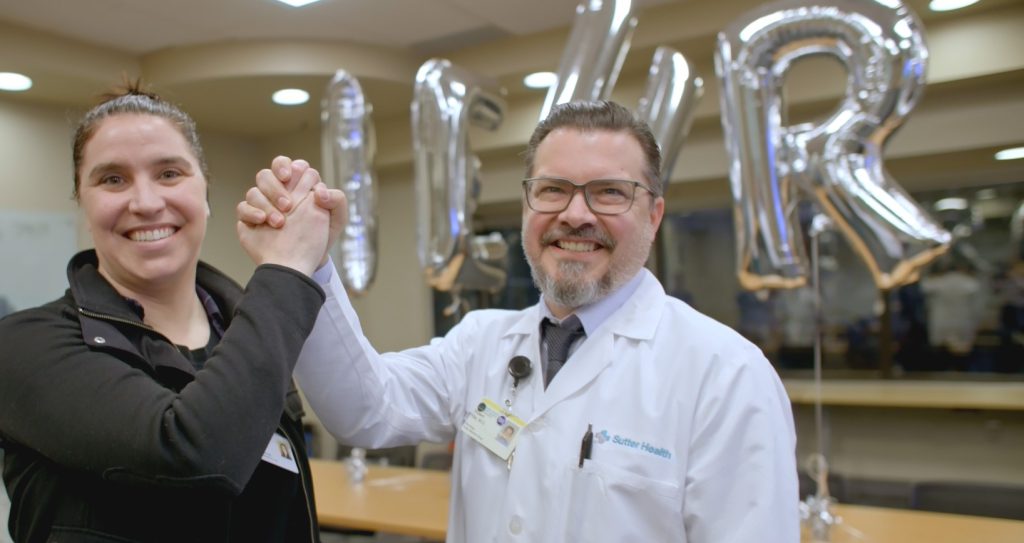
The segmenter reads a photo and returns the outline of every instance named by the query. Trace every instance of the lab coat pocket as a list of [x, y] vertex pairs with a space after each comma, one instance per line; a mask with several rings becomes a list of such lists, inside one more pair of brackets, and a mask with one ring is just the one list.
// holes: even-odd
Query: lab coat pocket
[[685, 541], [682, 514], [682, 490], [674, 483], [652, 479], [618, 466], [587, 459], [582, 468], [570, 466], [570, 491], [565, 542], [572, 542], [665, 541]]

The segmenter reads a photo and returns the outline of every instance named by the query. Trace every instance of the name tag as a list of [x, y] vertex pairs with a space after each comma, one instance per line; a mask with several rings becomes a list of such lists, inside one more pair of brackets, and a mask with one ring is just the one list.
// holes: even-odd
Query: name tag
[[279, 433], [275, 433], [272, 437], [262, 457], [262, 460], [276, 466], [296, 474], [299, 473], [294, 451], [287, 438]]
[[521, 429], [525, 426], [525, 422], [515, 416], [508, 413], [492, 400], [484, 398], [467, 417], [461, 429], [466, 434], [503, 460], [507, 460], [513, 451]]

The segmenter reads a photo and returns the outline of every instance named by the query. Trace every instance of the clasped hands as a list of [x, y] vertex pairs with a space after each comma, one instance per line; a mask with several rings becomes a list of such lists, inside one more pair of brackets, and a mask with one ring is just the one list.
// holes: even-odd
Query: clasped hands
[[247, 191], [245, 199], [236, 206], [237, 223], [236, 228], [242, 247], [257, 265], [270, 263], [290, 267], [310, 276], [319, 267], [327, 262], [328, 250], [340, 235], [347, 218], [347, 204], [345, 195], [341, 190], [328, 188], [320, 179], [320, 174], [305, 161], [278, 155], [272, 162], [271, 168], [261, 170], [256, 177], [256, 185]]

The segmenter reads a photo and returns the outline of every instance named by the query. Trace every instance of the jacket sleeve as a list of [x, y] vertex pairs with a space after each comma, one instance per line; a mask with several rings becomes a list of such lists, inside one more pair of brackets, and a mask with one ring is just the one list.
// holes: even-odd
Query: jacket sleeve
[[59, 465], [127, 483], [216, 487], [233, 494], [240, 493], [250, 478], [278, 424], [295, 360], [323, 302], [323, 291], [310, 279], [288, 268], [265, 264], [256, 270], [226, 332], [202, 371], [178, 393], [163, 387], [150, 376], [109, 353], [91, 350], [83, 343], [78, 319], [30, 310], [11, 316], [0, 324], [0, 421], [0, 430], [4, 438], [31, 449]]
[[466, 373], [462, 365], [469, 356], [464, 350], [475, 341], [464, 341], [467, 331], [475, 328], [471, 313], [443, 339], [435, 339], [430, 345], [395, 353], [378, 354], [363, 333], [357, 316], [336, 274], [332, 270], [329, 284], [325, 286], [327, 298], [316, 324], [300, 356], [295, 372], [296, 379], [310, 405], [328, 431], [340, 441], [350, 445], [375, 448], [414, 444], [424, 441], [444, 442], [453, 438], [459, 410], [458, 401], [465, 387]]

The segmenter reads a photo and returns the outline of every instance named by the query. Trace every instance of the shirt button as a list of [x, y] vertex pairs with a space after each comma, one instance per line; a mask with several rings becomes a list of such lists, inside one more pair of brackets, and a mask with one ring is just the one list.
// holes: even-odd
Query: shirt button
[[106, 341], [104, 337], [100, 336], [96, 336], [95, 338], [94, 336], [94, 342], [98, 344], [105, 344]]
[[517, 535], [521, 533], [522, 529], [522, 525], [521, 518], [517, 515], [513, 515], [509, 523], [509, 532], [513, 535]]

